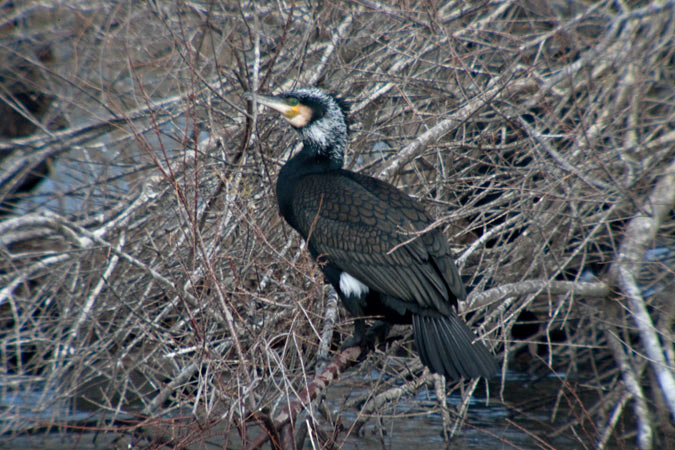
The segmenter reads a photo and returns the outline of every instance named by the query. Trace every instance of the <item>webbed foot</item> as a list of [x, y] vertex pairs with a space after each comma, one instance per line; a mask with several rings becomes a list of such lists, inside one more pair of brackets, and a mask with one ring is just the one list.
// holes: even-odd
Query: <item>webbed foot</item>
[[390, 325], [386, 322], [382, 321], [376, 321], [371, 327], [367, 327], [364, 321], [365, 320], [357, 319], [355, 323], [353, 336], [345, 341], [341, 347], [343, 351], [348, 348], [358, 346], [369, 351], [373, 349], [378, 344], [384, 341], [386, 338], [390, 329]]

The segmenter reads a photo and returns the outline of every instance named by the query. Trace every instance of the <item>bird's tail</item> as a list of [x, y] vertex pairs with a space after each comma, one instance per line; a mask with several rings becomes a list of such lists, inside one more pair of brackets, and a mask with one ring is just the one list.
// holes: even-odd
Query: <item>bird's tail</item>
[[488, 378], [496, 374], [498, 368], [494, 359], [485, 346], [480, 343], [472, 343], [474, 335], [464, 322], [455, 315], [443, 316], [420, 315], [414, 314], [413, 319], [414, 334], [421, 361], [434, 372], [444, 375], [449, 379], [457, 379], [461, 377], [474, 378], [481, 376]]

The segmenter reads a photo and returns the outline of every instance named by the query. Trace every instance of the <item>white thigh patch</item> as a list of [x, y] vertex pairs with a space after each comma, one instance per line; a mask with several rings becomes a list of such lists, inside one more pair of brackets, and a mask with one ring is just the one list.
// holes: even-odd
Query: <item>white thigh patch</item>
[[348, 296], [354, 296], [361, 297], [369, 292], [369, 288], [358, 280], [346, 272], [342, 272], [340, 276], [340, 281], [339, 286], [341, 291], [343, 295]]

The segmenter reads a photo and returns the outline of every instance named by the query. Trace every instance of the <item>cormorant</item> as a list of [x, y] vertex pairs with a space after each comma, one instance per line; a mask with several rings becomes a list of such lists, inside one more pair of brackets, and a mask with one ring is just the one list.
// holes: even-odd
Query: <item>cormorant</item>
[[495, 360], [481, 343], [472, 343], [475, 337], [464, 322], [456, 315], [457, 301], [466, 298], [465, 287], [458, 273], [446, 240], [437, 228], [425, 231], [432, 222], [422, 205], [393, 186], [375, 178], [343, 169], [344, 152], [347, 145], [348, 133], [344, 102], [315, 88], [302, 88], [274, 96], [254, 95], [257, 102], [278, 111], [302, 136], [303, 148], [280, 169], [276, 186], [277, 200], [281, 215], [307, 242], [307, 247], [328, 281], [333, 285], [347, 310], [356, 317], [354, 337], [346, 345], [365, 345], [372, 336], [361, 318], [368, 316], [381, 316], [386, 324], [412, 324], [417, 348], [422, 362], [433, 371], [450, 379], [494, 376], [497, 370]]

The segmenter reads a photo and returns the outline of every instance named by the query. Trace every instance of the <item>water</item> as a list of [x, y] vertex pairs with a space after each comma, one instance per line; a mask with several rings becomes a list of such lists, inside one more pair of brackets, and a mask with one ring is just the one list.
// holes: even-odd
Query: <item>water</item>
[[[547, 406], [552, 403], [543, 399], [555, 398], [561, 381], [553, 377], [536, 378], [522, 373], [510, 373], [505, 381], [504, 402], [495, 398], [499, 393], [499, 382], [490, 382], [491, 401], [486, 404], [483, 387], [478, 387], [471, 402], [466, 421], [461, 430], [446, 446], [442, 435], [443, 421], [437, 406], [434, 392], [423, 389], [413, 397], [403, 396], [395, 404], [386, 406], [381, 416], [370, 418], [358, 432], [348, 430], [359, 414], [359, 408], [344, 406], [347, 400], [356, 398], [367, 393], [361, 373], [354, 372], [345, 376], [338, 382], [330, 386], [327, 392], [327, 401], [333, 417], [339, 417], [344, 429], [338, 433], [340, 447], [348, 450], [367, 449], [410, 449], [421, 450], [445, 448], [452, 449], [502, 449], [506, 448], [537, 449], [542, 447], [535, 436], [543, 436], [548, 445], [561, 450], [579, 448], [579, 443], [564, 434], [550, 439], [544, 437], [569, 420], [563, 404], [557, 418], [552, 418]], [[22, 436], [3, 440], [0, 448], [38, 448], [45, 449], [60, 448], [85, 449], [112, 448], [141, 448], [150, 443], [146, 437], [120, 433], [64, 432], [62, 428], [55, 428], [53, 433]], [[57, 415], [59, 422], [84, 425], [80, 430], [87, 430], [86, 423], [93, 424], [99, 413], [66, 409], [44, 411], [36, 417], [33, 406], [39, 401], [44, 402], [45, 393], [36, 391], [23, 392], [15, 390], [0, 397], [0, 426], [11, 410], [15, 421], [20, 416], [19, 423], [27, 425], [43, 419], [51, 423]], [[209, 438], [196, 448], [222, 448], [224, 442], [222, 438]], [[452, 412], [461, 402], [461, 396], [453, 394], [448, 397], [448, 406]], [[320, 419], [321, 429], [329, 435], [333, 430], [325, 420]], [[239, 448], [239, 436], [233, 431], [233, 440], [227, 448]], [[306, 439], [305, 448], [312, 449], [311, 440]], [[374, 371], [371, 375], [375, 380], [379, 375]], [[54, 402], [54, 408], [59, 408], [59, 404]], [[228, 424], [220, 424], [216, 427], [224, 427]]]

